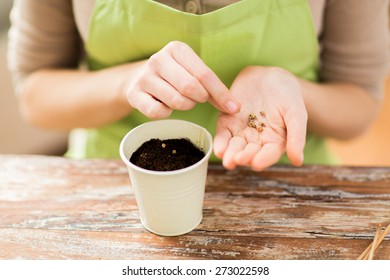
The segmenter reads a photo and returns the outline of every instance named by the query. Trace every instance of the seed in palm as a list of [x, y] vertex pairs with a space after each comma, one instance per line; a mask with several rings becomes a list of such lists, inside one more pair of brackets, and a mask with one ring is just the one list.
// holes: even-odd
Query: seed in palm
[[256, 128], [257, 126], [253, 120], [251, 120], [248, 122], [248, 126], [252, 128]]
[[255, 115], [251, 113], [250, 115], [249, 113], [248, 119], [251, 120], [256, 120], [257, 119], [256, 115]]
[[258, 132], [262, 132], [264, 127], [263, 123], [258, 120], [257, 116], [251, 113], [250, 115], [249, 113], [247, 125], [252, 128], [255, 128]]

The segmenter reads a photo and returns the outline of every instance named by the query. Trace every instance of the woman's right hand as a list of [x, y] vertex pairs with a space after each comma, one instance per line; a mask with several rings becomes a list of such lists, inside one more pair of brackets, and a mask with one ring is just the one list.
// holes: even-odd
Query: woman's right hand
[[173, 41], [149, 58], [135, 75], [126, 88], [126, 93], [127, 99], [131, 106], [135, 108], [148, 117], [154, 119], [164, 118], [169, 116], [173, 110], [190, 110], [198, 103], [203, 103], [208, 101], [220, 111], [231, 114], [237, 113], [240, 108], [239, 104], [230, 93], [228, 89], [216, 75], [199, 57], [189, 46], [181, 42]]

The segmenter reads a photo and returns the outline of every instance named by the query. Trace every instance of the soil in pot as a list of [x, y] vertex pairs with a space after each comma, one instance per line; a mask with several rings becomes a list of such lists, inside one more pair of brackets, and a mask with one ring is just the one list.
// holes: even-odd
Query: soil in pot
[[192, 165], [201, 160], [205, 155], [205, 153], [193, 144], [190, 140], [183, 138], [177, 139], [165, 139], [167, 140], [153, 139], [145, 142], [134, 152], [130, 158], [130, 162], [142, 168], [157, 171], [171, 171], [181, 169]]

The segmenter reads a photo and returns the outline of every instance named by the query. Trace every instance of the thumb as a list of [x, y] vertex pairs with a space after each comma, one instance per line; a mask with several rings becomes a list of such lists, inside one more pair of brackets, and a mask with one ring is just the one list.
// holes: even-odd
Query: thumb
[[303, 164], [304, 156], [304, 148], [306, 140], [307, 122], [307, 114], [306, 110], [298, 112], [295, 109], [293, 114], [288, 114], [285, 120], [286, 127], [287, 131], [287, 139], [286, 150], [287, 156], [291, 163], [295, 166], [299, 166]]

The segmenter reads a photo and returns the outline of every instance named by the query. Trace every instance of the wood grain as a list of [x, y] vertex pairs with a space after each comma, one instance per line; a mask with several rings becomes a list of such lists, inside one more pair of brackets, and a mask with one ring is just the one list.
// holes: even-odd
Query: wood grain
[[[378, 226], [387, 226], [390, 222], [390, 168], [372, 167], [340, 167], [308, 166], [297, 168], [286, 166], [276, 166], [258, 174], [244, 168], [228, 171], [217, 165], [210, 165], [208, 174], [202, 223], [197, 229], [186, 235], [175, 237], [161, 237], [146, 231], [140, 222], [138, 210], [126, 168], [120, 160], [71, 160], [59, 157], [27, 156], [0, 156], [0, 259], [356, 259], [372, 241]], [[387, 236], [374, 254], [374, 259], [390, 259], [390, 240]]]

